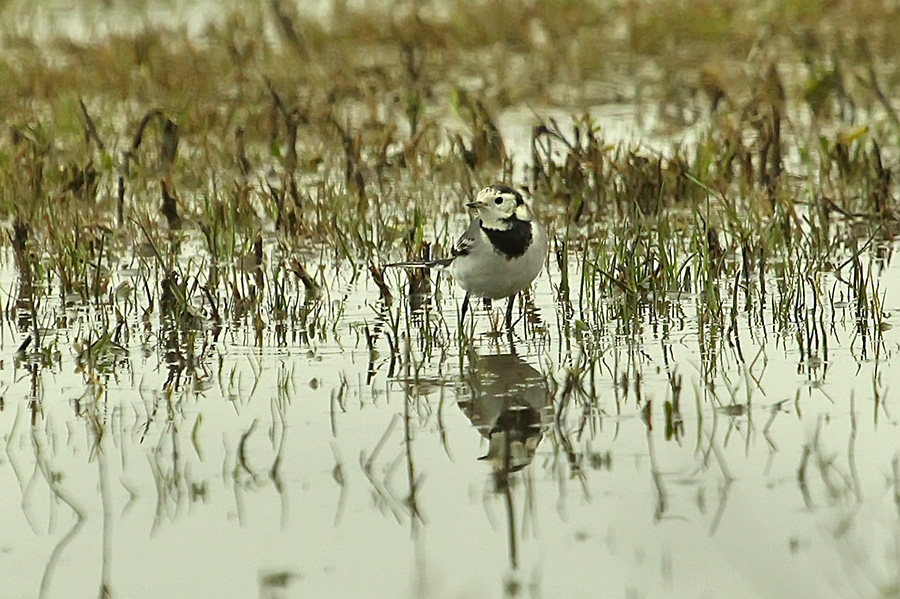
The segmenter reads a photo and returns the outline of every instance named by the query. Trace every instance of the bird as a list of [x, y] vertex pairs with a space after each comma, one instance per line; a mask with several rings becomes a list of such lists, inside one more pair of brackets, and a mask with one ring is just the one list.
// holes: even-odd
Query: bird
[[511, 328], [514, 299], [517, 294], [530, 286], [542, 269], [548, 250], [548, 237], [544, 229], [535, 219], [521, 193], [508, 185], [494, 184], [481, 189], [467, 207], [476, 210], [476, 216], [454, 245], [449, 257], [428, 261], [391, 263], [385, 267], [432, 268], [448, 272], [456, 283], [466, 291], [462, 306], [460, 320], [464, 321], [471, 296], [493, 300], [507, 298], [506, 327]]

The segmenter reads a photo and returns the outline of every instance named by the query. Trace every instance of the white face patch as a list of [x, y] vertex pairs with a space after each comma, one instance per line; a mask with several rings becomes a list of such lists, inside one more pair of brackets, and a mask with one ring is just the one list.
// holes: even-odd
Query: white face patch
[[516, 207], [515, 214], [518, 219], [525, 221], [532, 221], [532, 215], [530, 211], [526, 205], [523, 204]]

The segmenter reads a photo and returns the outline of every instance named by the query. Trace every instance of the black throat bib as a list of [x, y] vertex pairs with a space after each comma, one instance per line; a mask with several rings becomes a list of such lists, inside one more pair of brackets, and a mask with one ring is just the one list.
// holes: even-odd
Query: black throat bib
[[501, 254], [508, 260], [522, 256], [532, 241], [532, 235], [530, 223], [519, 219], [508, 219], [511, 224], [510, 229], [497, 229], [487, 228], [481, 225], [481, 229], [488, 237], [495, 251]]

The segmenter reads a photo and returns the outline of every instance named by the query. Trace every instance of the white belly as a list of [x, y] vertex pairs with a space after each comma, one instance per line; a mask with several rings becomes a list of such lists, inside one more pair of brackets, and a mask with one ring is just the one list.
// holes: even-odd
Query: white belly
[[[531, 247], [521, 256], [508, 259], [503, 255], [493, 250], [482, 252], [476, 261], [471, 254], [457, 258], [450, 266], [449, 271], [456, 282], [471, 295], [493, 299], [501, 299], [517, 293], [528, 287], [540, 272], [547, 254], [547, 236], [540, 227], [534, 227]], [[481, 242], [490, 244], [485, 235]]]

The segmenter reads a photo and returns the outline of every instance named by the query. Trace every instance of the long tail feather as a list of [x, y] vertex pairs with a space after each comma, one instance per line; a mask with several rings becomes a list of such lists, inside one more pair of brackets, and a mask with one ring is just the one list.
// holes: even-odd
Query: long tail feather
[[392, 263], [384, 265], [384, 268], [392, 267], [413, 268], [439, 268], [448, 266], [452, 262], [452, 258], [447, 259], [424, 261], [413, 261]]

